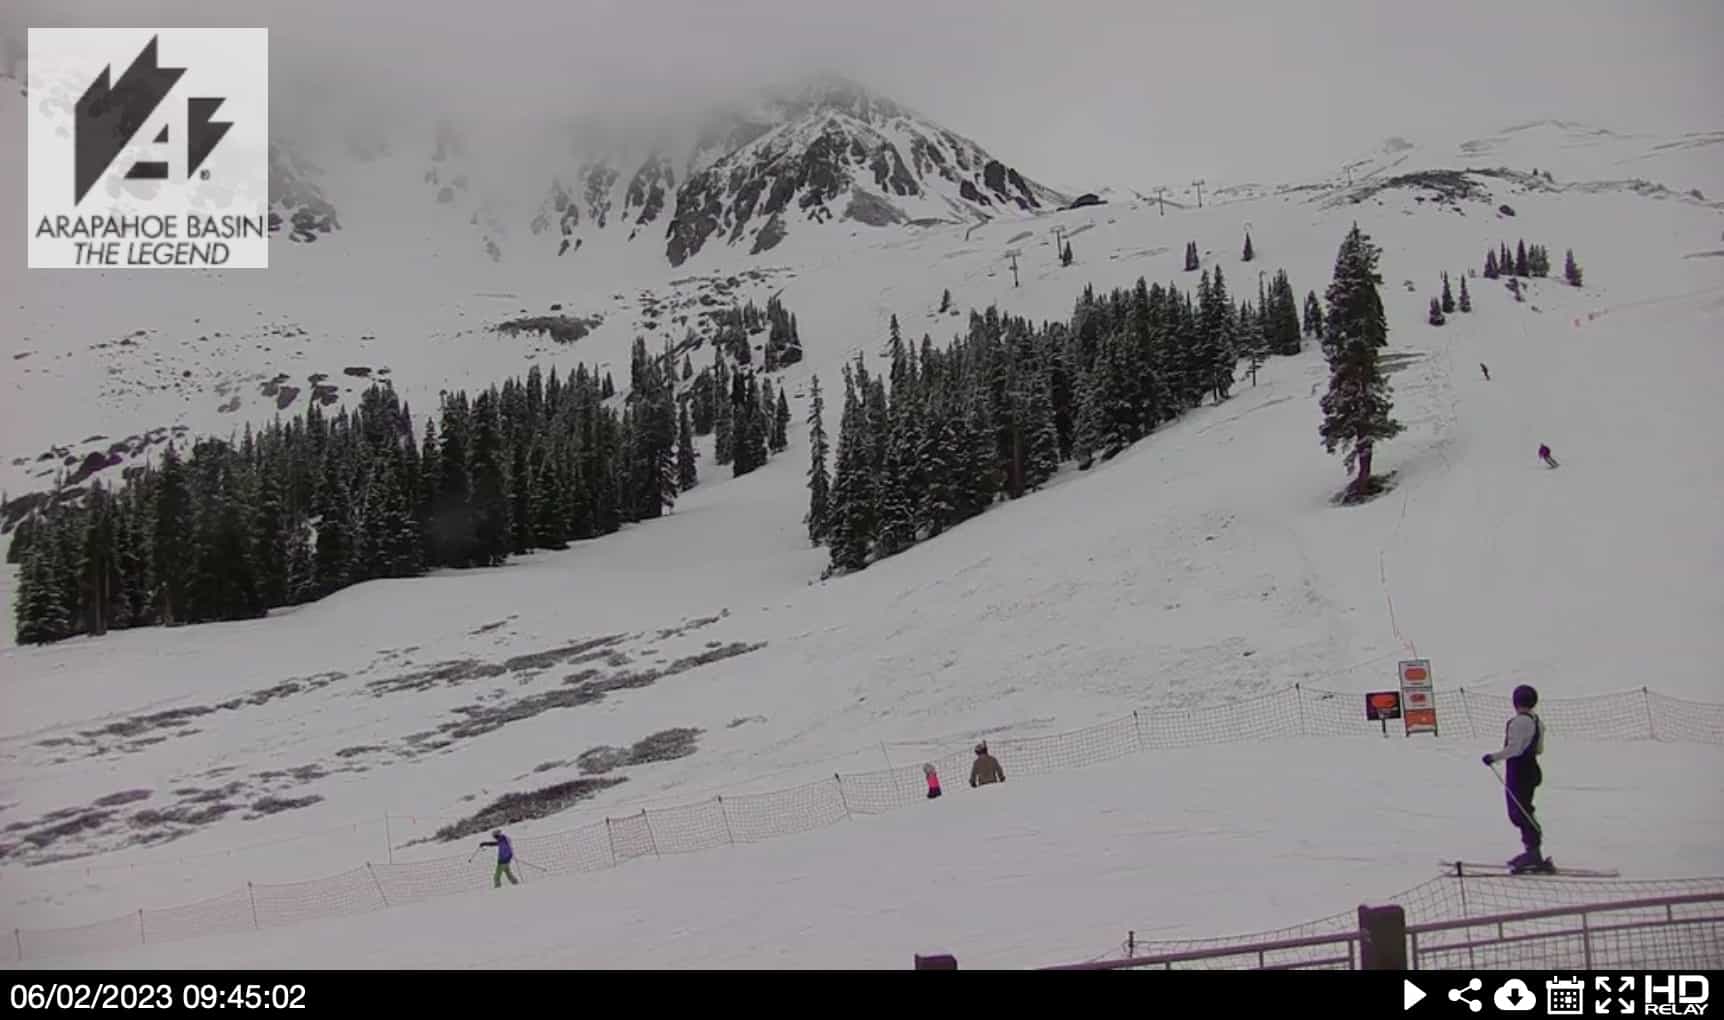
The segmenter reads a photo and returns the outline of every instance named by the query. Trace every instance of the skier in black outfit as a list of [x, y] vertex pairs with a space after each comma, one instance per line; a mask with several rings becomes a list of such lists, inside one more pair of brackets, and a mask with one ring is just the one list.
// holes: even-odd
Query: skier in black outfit
[[1542, 832], [1534, 814], [1533, 800], [1535, 791], [1543, 779], [1537, 757], [1544, 751], [1542, 723], [1534, 710], [1539, 696], [1532, 686], [1522, 684], [1513, 691], [1513, 701], [1516, 711], [1506, 724], [1504, 745], [1501, 749], [1482, 756], [1487, 767], [1498, 761], [1506, 762], [1505, 797], [1510, 822], [1519, 830], [1525, 851], [1508, 862], [1509, 869], [1516, 873], [1531, 871], [1550, 872], [1554, 866], [1541, 852]]

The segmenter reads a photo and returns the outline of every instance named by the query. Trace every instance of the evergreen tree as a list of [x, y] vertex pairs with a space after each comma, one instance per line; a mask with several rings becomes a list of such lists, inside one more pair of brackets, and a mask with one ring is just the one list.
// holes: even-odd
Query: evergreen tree
[[1456, 304], [1452, 294], [1448, 273], [1444, 271], [1442, 275], [1441, 311], [1446, 314], [1451, 314], [1455, 312]]
[[1257, 374], [1262, 365], [1267, 361], [1270, 352], [1267, 338], [1265, 334], [1265, 315], [1253, 311], [1247, 306], [1241, 317], [1242, 329], [1244, 336], [1243, 347], [1253, 388], [1257, 383]]
[[1440, 326], [1444, 324], [1446, 320], [1439, 299], [1434, 296], [1430, 301], [1428, 321], [1430, 325], [1436, 326]]
[[1458, 305], [1459, 311], [1463, 313], [1470, 313], [1472, 309], [1470, 297], [1465, 276], [1461, 277], [1461, 287]]
[[863, 407], [857, 392], [857, 379], [846, 366], [845, 375], [846, 391], [837, 451], [837, 464], [826, 515], [832, 569], [839, 571], [858, 570], [865, 567], [875, 526], [873, 482], [868, 438], [865, 433]]
[[1483, 272], [1483, 276], [1488, 279], [1497, 279], [1500, 275], [1500, 268], [1495, 251], [1487, 251], [1487, 255], [1484, 266]]
[[940, 305], [938, 310], [940, 314], [946, 314], [952, 309], [952, 297], [949, 288], [943, 291]]
[[476, 396], [472, 408], [472, 498], [475, 550], [475, 562], [481, 566], [497, 566], [505, 561], [511, 549], [512, 529], [508, 458], [494, 391], [488, 390]]
[[155, 492], [155, 520], [152, 547], [154, 551], [154, 572], [158, 582], [160, 620], [170, 626], [179, 622], [186, 608], [191, 568], [188, 550], [192, 547], [194, 538], [192, 501], [182, 463], [174, 444], [170, 442], [164, 454]]
[[560, 504], [561, 495], [565, 489], [565, 459], [551, 455], [551, 444], [556, 440], [542, 436], [533, 446], [529, 459], [531, 486], [528, 509], [531, 519], [535, 547], [551, 550], [567, 549], [565, 516]]
[[887, 454], [877, 481], [879, 518], [877, 546], [878, 556], [890, 556], [907, 548], [915, 541], [916, 517], [913, 474], [916, 464], [917, 435], [912, 416], [896, 410], [889, 418]]
[[1548, 252], [1545, 246], [1536, 244], [1529, 247], [1529, 262], [1530, 276], [1538, 278], [1548, 277], [1549, 269], [1549, 261]]
[[689, 356], [685, 353], [681, 371], [681, 379], [686, 382], [692, 379], [694, 374]]
[[1069, 267], [1072, 263], [1074, 258], [1072, 249], [1068, 240], [1064, 245], [1060, 254], [1060, 258], [1062, 267]]
[[326, 451], [322, 482], [317, 508], [315, 571], [319, 596], [327, 595], [353, 582], [359, 547], [351, 488], [340, 463], [340, 455], [333, 447]]
[[1350, 473], [1357, 463], [1357, 475], [1349, 489], [1349, 498], [1357, 500], [1369, 495], [1374, 445], [1398, 435], [1404, 427], [1392, 418], [1392, 391], [1379, 362], [1378, 349], [1386, 344], [1387, 328], [1377, 287], [1382, 281], [1375, 268], [1380, 251], [1355, 224], [1340, 247], [1327, 297], [1325, 353], [1330, 369], [1330, 386], [1320, 405], [1325, 417], [1319, 432], [1327, 453], [1334, 453], [1338, 445], [1345, 450], [1344, 466]]
[[1028, 400], [1025, 417], [1028, 436], [1028, 447], [1025, 459], [1024, 484], [1030, 490], [1036, 490], [1046, 484], [1057, 472], [1061, 458], [1059, 438], [1055, 418], [1049, 380], [1046, 372], [1035, 372], [1028, 384]]
[[1308, 291], [1304, 312], [1303, 330], [1306, 337], [1319, 338], [1323, 333], [1323, 315], [1321, 306], [1314, 291]]
[[1255, 255], [1250, 234], [1246, 232], [1242, 256], [1242, 261], [1247, 263], [1253, 261]]
[[1529, 277], [1530, 272], [1526, 246], [1524, 240], [1518, 242], [1516, 251], [1514, 275], [1521, 278]]
[[70, 635], [72, 626], [65, 610], [65, 594], [62, 579], [55, 568], [55, 559], [51, 541], [44, 541], [42, 535], [38, 534], [23, 562], [19, 575], [15, 606], [17, 624], [16, 639], [20, 644], [34, 644], [58, 641]]
[[1284, 355], [1297, 355], [1301, 348], [1301, 326], [1296, 296], [1285, 270], [1278, 270], [1269, 292], [1269, 303], [1263, 325], [1263, 339], [1268, 353]]
[[124, 585], [119, 576], [118, 553], [118, 537], [115, 527], [114, 509], [106, 488], [98, 478], [91, 485], [85, 509], [81, 559], [80, 600], [84, 609], [83, 631], [98, 636], [107, 633], [115, 614], [115, 599]]
[[1197, 246], [1195, 241], [1190, 241], [1187, 246], [1184, 267], [1185, 271], [1196, 271], [1200, 265], [1200, 260]]
[[691, 490], [698, 482], [696, 466], [698, 457], [694, 447], [688, 403], [684, 402], [680, 407], [678, 428], [677, 465], [679, 489], [685, 492]]
[[1078, 407], [1074, 429], [1073, 456], [1080, 470], [1089, 470], [1103, 443], [1103, 427], [1100, 395], [1098, 381], [1093, 372], [1085, 372], [1080, 380], [1078, 390]]
[[1568, 249], [1566, 255], [1564, 276], [1567, 283], [1577, 288], [1583, 286], [1583, 273], [1575, 259], [1572, 249]]
[[783, 452], [788, 446], [788, 429], [791, 419], [791, 413], [784, 388], [779, 386], [774, 413], [770, 447], [773, 453]]
[[808, 471], [809, 509], [804, 519], [811, 544], [818, 546], [827, 537], [831, 482], [827, 467], [828, 443], [823, 421], [824, 403], [818, 375], [811, 382], [811, 403], [807, 423], [809, 428], [810, 466]]

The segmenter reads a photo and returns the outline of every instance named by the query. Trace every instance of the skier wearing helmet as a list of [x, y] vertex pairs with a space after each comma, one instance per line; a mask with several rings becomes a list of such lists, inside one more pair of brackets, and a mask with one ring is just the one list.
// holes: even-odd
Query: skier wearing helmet
[[1516, 714], [1507, 721], [1503, 748], [1482, 757], [1487, 767], [1499, 761], [1506, 762], [1504, 782], [1506, 803], [1510, 822], [1519, 830], [1525, 851], [1509, 861], [1508, 866], [1512, 872], [1551, 871], [1554, 866], [1541, 852], [1542, 832], [1534, 814], [1533, 800], [1536, 789], [1543, 781], [1538, 759], [1543, 750], [1542, 722], [1534, 711], [1539, 696], [1532, 686], [1523, 684], [1515, 688], [1512, 696]]
[[513, 857], [512, 845], [508, 837], [499, 829], [493, 831], [491, 840], [482, 842], [479, 847], [497, 846], [497, 863], [494, 875], [494, 888], [500, 888], [503, 877], [507, 876], [511, 886], [520, 884], [510, 868]]

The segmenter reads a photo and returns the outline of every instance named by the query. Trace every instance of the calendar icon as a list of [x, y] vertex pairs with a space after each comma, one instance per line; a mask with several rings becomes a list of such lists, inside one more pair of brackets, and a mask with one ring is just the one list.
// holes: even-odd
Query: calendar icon
[[1548, 1015], [1584, 1015], [1583, 1003], [1585, 984], [1581, 979], [1575, 977], [1568, 979], [1551, 979], [1546, 981], [1546, 1006]]

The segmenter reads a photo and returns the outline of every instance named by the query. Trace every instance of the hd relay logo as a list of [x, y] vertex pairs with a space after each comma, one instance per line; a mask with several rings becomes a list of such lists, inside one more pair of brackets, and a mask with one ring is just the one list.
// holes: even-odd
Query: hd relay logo
[[28, 265], [32, 268], [268, 268], [268, 29], [30, 29], [28, 35]]

